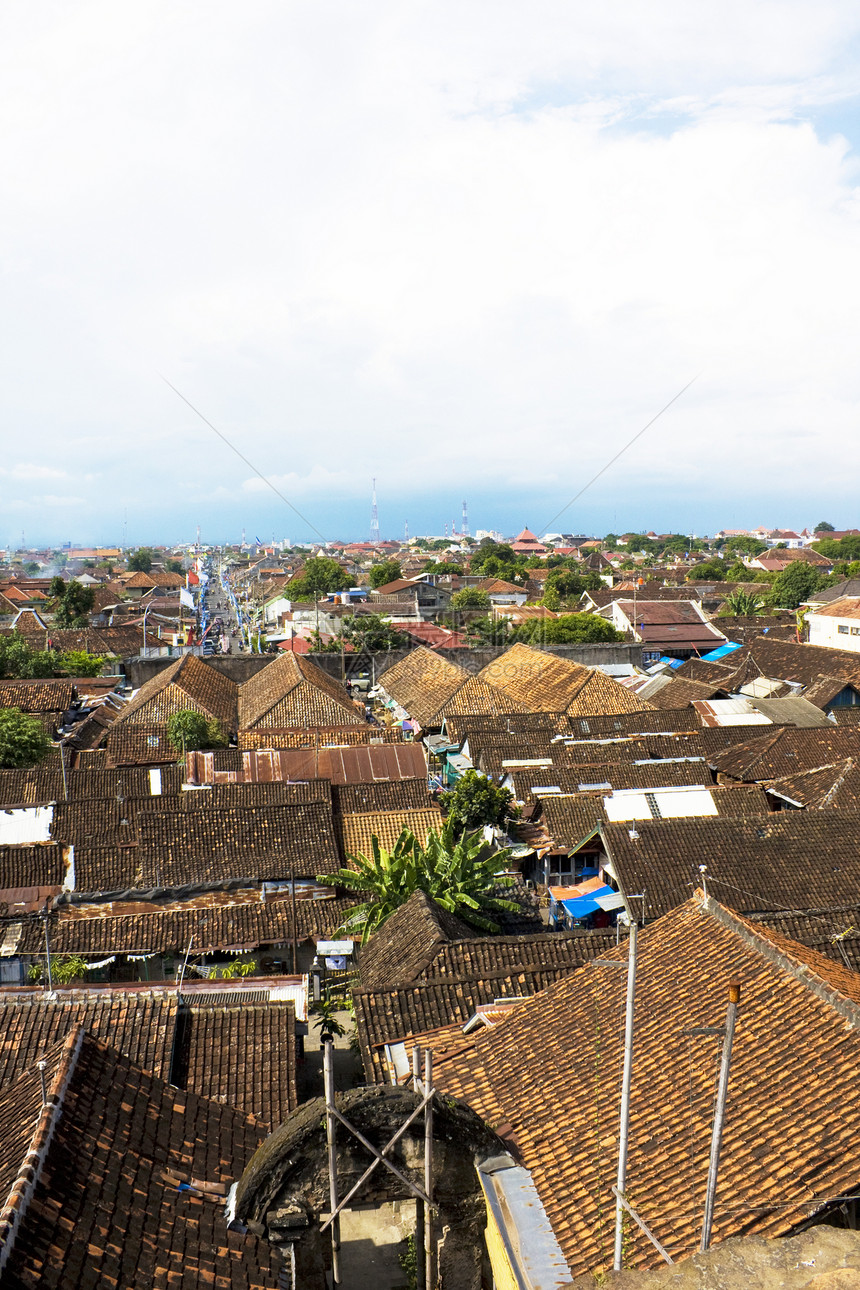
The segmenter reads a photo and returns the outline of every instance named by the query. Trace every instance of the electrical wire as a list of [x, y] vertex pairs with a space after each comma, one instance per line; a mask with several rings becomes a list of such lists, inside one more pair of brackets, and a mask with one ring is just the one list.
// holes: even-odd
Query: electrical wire
[[162, 374], [161, 378], [170, 389], [238, 456], [275, 494], [283, 502], [325, 543], [325, 537], [313, 523], [307, 519], [253, 463], [183, 394]]
[[692, 385], [702, 373], [697, 373], [669, 402], [612, 457], [610, 461], [595, 474], [588, 482], [539, 532], [548, 532], [558, 519], [631, 447]]

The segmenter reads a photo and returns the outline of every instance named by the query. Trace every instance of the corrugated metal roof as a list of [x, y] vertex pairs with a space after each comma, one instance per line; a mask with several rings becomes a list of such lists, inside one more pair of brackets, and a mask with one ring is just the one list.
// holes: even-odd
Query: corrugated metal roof
[[752, 725], [772, 725], [770, 718], [756, 708], [748, 697], [738, 696], [733, 698], [718, 700], [693, 700], [692, 705], [700, 716], [703, 726], [710, 727]]

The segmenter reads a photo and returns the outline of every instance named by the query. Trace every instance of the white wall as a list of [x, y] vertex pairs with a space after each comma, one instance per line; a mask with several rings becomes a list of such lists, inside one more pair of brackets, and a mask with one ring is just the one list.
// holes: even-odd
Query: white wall
[[809, 631], [809, 644], [852, 651], [860, 653], [860, 619], [840, 619], [829, 616], [820, 616], [810, 611], [806, 616], [806, 621]]

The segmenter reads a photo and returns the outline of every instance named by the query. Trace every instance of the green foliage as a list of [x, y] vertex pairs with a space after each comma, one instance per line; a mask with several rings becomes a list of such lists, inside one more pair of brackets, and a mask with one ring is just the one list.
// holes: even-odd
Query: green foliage
[[443, 907], [483, 931], [497, 931], [498, 927], [490, 915], [518, 908], [514, 903], [495, 894], [499, 888], [512, 886], [515, 880], [504, 872], [511, 856], [506, 849], [491, 854], [480, 834], [465, 834], [457, 839], [453, 824], [449, 819], [440, 832], [431, 831], [423, 849], [411, 832], [403, 829], [391, 851], [380, 846], [378, 839], [373, 836], [371, 856], [356, 854], [349, 857], [355, 867], [317, 877], [320, 883], [344, 888], [359, 893], [364, 899], [348, 911], [342, 929], [345, 934], [360, 937], [363, 944], [416, 890], [422, 890]]
[[826, 521], [822, 521], [817, 524], [813, 530], [814, 533], [821, 532], [834, 532], [836, 527]]
[[512, 792], [496, 785], [491, 780], [474, 769], [466, 771], [453, 788], [443, 796], [443, 805], [457, 837], [464, 832], [479, 829], [486, 825], [503, 826], [506, 821], [519, 813], [514, 805]]
[[312, 557], [306, 563], [298, 576], [288, 585], [287, 594], [292, 601], [308, 601], [320, 599], [330, 594], [347, 589], [351, 583], [350, 577], [337, 561], [328, 557]]
[[767, 549], [766, 544], [748, 535], [734, 535], [721, 544], [721, 549], [728, 553], [746, 554], [752, 556], [760, 554]]
[[0, 709], [0, 768], [7, 769], [29, 768], [35, 766], [47, 756], [52, 746], [51, 741], [41, 722], [37, 717], [22, 712], [16, 708]]
[[446, 576], [461, 576], [463, 573], [463, 567], [459, 564], [448, 561], [437, 562], [432, 560], [428, 560], [424, 567], [424, 571], [435, 575]]
[[174, 558], [166, 560], [165, 568], [167, 572], [175, 573], [184, 576], [185, 570], [181, 561]]
[[511, 642], [511, 630], [509, 620], [490, 616], [472, 619], [467, 628], [467, 638], [474, 645], [479, 647], [505, 645]]
[[51, 650], [34, 650], [24, 637], [14, 634], [8, 637], [0, 637], [0, 676], [16, 679], [42, 679], [57, 676], [60, 672], [57, 655]]
[[320, 1040], [324, 1041], [334, 1037], [342, 1037], [346, 1035], [346, 1030], [336, 1014], [339, 1010], [337, 1001], [324, 996], [309, 1009], [310, 1013], [316, 1018], [313, 1023], [314, 1027], [320, 1031]]
[[485, 547], [483, 542], [470, 561], [470, 573], [475, 574], [482, 573], [486, 576], [507, 578], [511, 578], [526, 567], [525, 559], [515, 553], [509, 544], [492, 544]]
[[100, 674], [108, 660], [108, 656], [93, 655], [84, 650], [68, 650], [60, 653], [58, 659], [59, 667], [65, 675], [76, 677], [94, 677]]
[[803, 561], [795, 560], [775, 579], [773, 586], [773, 600], [776, 605], [789, 609], [797, 609], [801, 603], [809, 599], [813, 592], [826, 584], [827, 579], [818, 568]]
[[55, 620], [58, 627], [66, 628], [87, 626], [94, 603], [94, 588], [84, 586], [74, 579], [65, 585], [63, 593], [56, 603]]
[[223, 747], [227, 746], [228, 740], [218, 721], [207, 717], [202, 713], [189, 708], [171, 715], [167, 722], [167, 735], [172, 747], [179, 753], [195, 750]]
[[394, 626], [384, 617], [376, 614], [362, 613], [342, 621], [342, 633], [344, 640], [352, 646], [354, 652], [363, 652], [367, 653], [408, 648], [410, 643], [409, 637]]
[[65, 593], [66, 587], [66, 582], [61, 576], [55, 575], [51, 581], [49, 589], [49, 594], [52, 599], [61, 599]]
[[489, 609], [491, 604], [490, 598], [487, 592], [475, 587], [467, 587], [455, 593], [451, 599], [451, 606], [455, 609]]
[[716, 560], [701, 562], [689, 571], [688, 581], [704, 581], [709, 582], [726, 580], [726, 567], [723, 561]]
[[[76, 980], [84, 979], [88, 968], [87, 962], [78, 955], [62, 955], [58, 956], [50, 955], [51, 978], [53, 983], [63, 985]], [[39, 982], [48, 976], [42, 963], [34, 962], [28, 968], [28, 979], [34, 982]]]
[[538, 645], [545, 644], [620, 642], [625, 639], [624, 635], [616, 630], [608, 620], [591, 613], [562, 614], [556, 619], [538, 618], [530, 619], [512, 633], [512, 640]]
[[398, 1253], [398, 1263], [406, 1278], [406, 1284], [407, 1290], [417, 1290], [418, 1264], [418, 1255], [415, 1236], [410, 1233], [405, 1240], [405, 1250]]
[[391, 559], [375, 565], [371, 568], [369, 578], [371, 587], [375, 589], [385, 585], [402, 577], [401, 566], [397, 560]]
[[127, 567], [130, 572], [137, 572], [150, 573], [152, 566], [152, 551], [148, 548], [140, 548], [128, 556]]
[[737, 588], [727, 596], [720, 610], [720, 616], [755, 616], [763, 613], [766, 607], [765, 600], [762, 596]]
[[222, 979], [233, 979], [251, 976], [255, 973], [257, 966], [256, 961], [252, 960], [246, 961], [236, 961], [227, 965], [220, 969], [220, 975]]
[[24, 563], [23, 568], [26, 573], [31, 576], [37, 575], [40, 567], [38, 563], [34, 561], [28, 561]]
[[849, 535], [842, 539], [824, 539], [813, 544], [812, 549], [817, 551], [828, 559], [834, 560], [851, 561], [860, 559], [860, 535]]

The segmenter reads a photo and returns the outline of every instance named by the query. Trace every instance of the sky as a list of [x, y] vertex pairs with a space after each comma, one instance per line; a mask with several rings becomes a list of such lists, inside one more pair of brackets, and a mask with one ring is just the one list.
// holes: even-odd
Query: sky
[[[713, 531], [724, 526], [860, 525], [855, 475], [860, 383], [858, 356], [860, 7], [845, 0], [618, 0], [573, 4], [568, 0], [258, 0], [6, 1], [0, 9], [0, 545], [170, 541], [251, 539], [367, 538], [374, 476], [382, 537], [443, 532], [468, 500], [470, 529]], [[585, 485], [692, 380], [692, 384], [592, 486]], [[277, 487], [283, 502], [203, 420], [203, 416]]]

